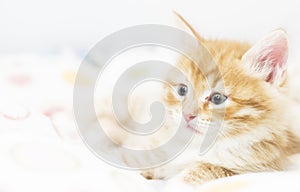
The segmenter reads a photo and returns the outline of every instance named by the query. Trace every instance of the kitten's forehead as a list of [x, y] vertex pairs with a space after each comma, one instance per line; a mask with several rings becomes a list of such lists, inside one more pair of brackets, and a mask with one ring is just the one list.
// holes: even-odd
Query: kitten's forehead
[[218, 90], [223, 90], [224, 88], [224, 83], [218, 70], [218, 68], [210, 68], [205, 74], [204, 71], [206, 70], [202, 70], [201, 65], [200, 67], [196, 65], [191, 61], [188, 59], [182, 59], [178, 65], [181, 70], [185, 73], [186, 76], [183, 80], [178, 77], [172, 80], [178, 83], [190, 84], [195, 91], [195, 92], [198, 96], [202, 95], [205, 91]]
[[199, 60], [197, 64], [196, 64], [188, 58], [184, 56], [181, 57], [177, 63], [177, 67], [184, 72], [185, 76], [181, 76], [174, 74], [170, 76], [170, 82], [174, 84], [179, 84], [181, 83], [186, 84], [190, 84], [193, 89], [198, 97], [202, 97], [202, 96], [212, 92], [230, 93], [233, 86], [234, 87], [239, 86], [237, 82], [244, 78], [243, 71], [240, 62], [242, 57], [245, 53], [250, 47], [247, 43], [243, 43], [228, 41], [205, 41], [204, 44], [208, 51], [203, 54], [199, 53]]
[[[179, 63], [179, 65], [185, 64], [187, 67], [182, 67], [187, 71], [190, 76], [189, 77], [196, 84], [200, 82], [205, 85], [203, 90], [198, 90], [202, 92], [205, 90], [216, 90], [221, 91], [225, 93], [224, 86], [227, 85], [226, 89], [230, 90], [230, 84], [234, 84], [236, 81], [238, 76], [243, 76], [243, 68], [240, 62], [243, 56], [247, 51], [250, 47], [250, 45], [246, 43], [239, 42], [233, 41], [220, 41], [216, 40], [208, 41], [210, 40], [203, 42], [204, 46], [209, 50], [207, 51], [211, 54], [207, 57], [213, 58], [213, 60], [208, 60], [203, 57], [203, 61], [198, 68], [197, 67], [191, 67], [188, 65], [193, 65], [192, 63], [186, 64], [187, 61]], [[211, 67], [216, 66], [218, 67]]]

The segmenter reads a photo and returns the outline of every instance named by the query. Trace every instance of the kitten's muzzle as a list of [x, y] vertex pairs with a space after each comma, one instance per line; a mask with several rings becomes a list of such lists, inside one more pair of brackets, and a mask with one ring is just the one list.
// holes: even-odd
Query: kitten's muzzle
[[198, 116], [192, 115], [184, 115], [185, 121], [188, 123], [192, 120], [196, 118]]

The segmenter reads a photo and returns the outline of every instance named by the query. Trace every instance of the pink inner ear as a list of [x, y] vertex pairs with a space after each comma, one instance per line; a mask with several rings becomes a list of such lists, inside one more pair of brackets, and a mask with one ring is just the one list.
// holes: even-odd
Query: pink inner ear
[[288, 44], [286, 36], [284, 32], [280, 31], [276, 32], [273, 32], [273, 34], [267, 38], [263, 40], [259, 46], [258, 51], [259, 49], [259, 54], [257, 55], [256, 64], [253, 63], [257, 68], [259, 72], [267, 72], [265, 81], [266, 80], [268, 82], [273, 83], [277, 80], [278, 80], [284, 76], [286, 69], [286, 65], [288, 54]]

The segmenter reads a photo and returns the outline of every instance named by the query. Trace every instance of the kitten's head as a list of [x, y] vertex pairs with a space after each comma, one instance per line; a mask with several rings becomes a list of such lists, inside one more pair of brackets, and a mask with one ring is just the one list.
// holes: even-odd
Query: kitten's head
[[[185, 74], [188, 79], [180, 79], [173, 77], [171, 81], [173, 88], [169, 88], [165, 96], [165, 101], [170, 108], [177, 109], [182, 105], [182, 112], [185, 122], [187, 128], [201, 135], [212, 125], [217, 121], [223, 121], [223, 124], [220, 135], [224, 137], [230, 137], [242, 134], [253, 133], [258, 129], [265, 127], [265, 132], [270, 132], [273, 126], [273, 131], [277, 129], [275, 127], [281, 123], [281, 118], [280, 110], [283, 96], [283, 92], [286, 86], [286, 66], [288, 51], [288, 43], [286, 33], [280, 29], [272, 32], [252, 47], [248, 44], [239, 42], [218, 40], [207, 40], [198, 38], [209, 51], [203, 53], [202, 58], [212, 57], [218, 68], [212, 68], [213, 63], [200, 62], [199, 69], [191, 60], [186, 57], [182, 56], [177, 65]], [[220, 86], [224, 84], [225, 90]]]

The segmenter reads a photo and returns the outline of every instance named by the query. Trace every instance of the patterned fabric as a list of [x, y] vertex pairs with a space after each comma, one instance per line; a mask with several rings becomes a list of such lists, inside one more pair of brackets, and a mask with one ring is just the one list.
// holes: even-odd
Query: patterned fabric
[[0, 85], [1, 89], [0, 102], [0, 191], [10, 192], [23, 191], [38, 192], [42, 191], [61, 192], [77, 192], [82, 191], [87, 192], [106, 191], [149, 191], [146, 181], [141, 178], [138, 183], [129, 184], [127, 180], [136, 180], [132, 173], [125, 173], [105, 164], [87, 149], [79, 137], [73, 117], [72, 106], [72, 92], [77, 68], [81, 61], [81, 59], [69, 53], [64, 53], [59, 55], [46, 57], [27, 55], [10, 55], [0, 56]]

